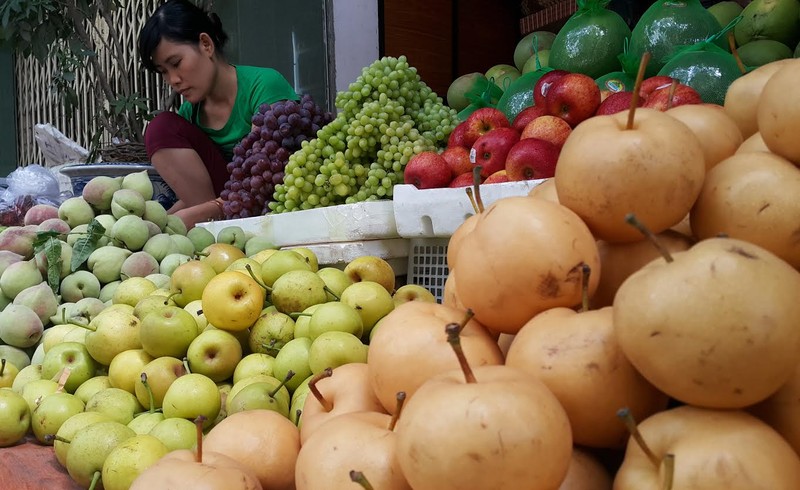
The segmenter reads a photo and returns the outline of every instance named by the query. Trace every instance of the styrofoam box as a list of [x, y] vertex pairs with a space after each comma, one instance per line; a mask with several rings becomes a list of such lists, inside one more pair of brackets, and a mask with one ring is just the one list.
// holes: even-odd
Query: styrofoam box
[[244, 230], [260, 236], [265, 236], [278, 247], [297, 245], [305, 245], [336, 242], [352, 242], [368, 240], [385, 240], [399, 237], [392, 200], [382, 200], [341, 205], [240, 219], [226, 220], [202, 223], [197, 225], [207, 229], [216, 236], [220, 230], [228, 226], [239, 226]]
[[[398, 234], [406, 238], [421, 238], [450, 237], [466, 218], [476, 213], [464, 188], [442, 188], [421, 190], [412, 185], [396, 185], [393, 190], [394, 218]], [[499, 183], [480, 186], [481, 199], [485, 207], [502, 198], [527, 195], [531, 189], [547, 179], [531, 180]]]
[[397, 276], [406, 275], [408, 264], [408, 259], [410, 244], [408, 239], [397, 238], [393, 239], [356, 241], [350, 242], [323, 243], [282, 247], [282, 249], [289, 249], [301, 246], [309, 249], [316, 255], [320, 267], [328, 266], [342, 268], [355, 259], [362, 256], [373, 256], [381, 258], [389, 262]]

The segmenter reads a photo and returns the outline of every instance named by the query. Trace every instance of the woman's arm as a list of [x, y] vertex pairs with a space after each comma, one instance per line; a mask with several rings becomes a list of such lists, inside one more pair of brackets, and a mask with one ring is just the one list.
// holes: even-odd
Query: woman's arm
[[186, 207], [173, 213], [183, 220], [188, 230], [192, 228], [198, 223], [216, 220], [220, 220], [224, 218], [222, 199], [218, 198], [213, 200], [208, 201], [190, 207]]

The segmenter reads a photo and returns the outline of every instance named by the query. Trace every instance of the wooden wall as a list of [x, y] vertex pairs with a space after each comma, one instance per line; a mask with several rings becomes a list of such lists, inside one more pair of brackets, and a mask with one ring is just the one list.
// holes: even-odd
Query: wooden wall
[[457, 77], [467, 73], [478, 72], [484, 73], [491, 66], [502, 63], [513, 64], [513, 52], [520, 37], [519, 28], [520, 11], [518, 0], [381, 0], [381, 18], [382, 56], [395, 56], [406, 55], [411, 65], [417, 68], [422, 79], [443, 98], [451, 82]]

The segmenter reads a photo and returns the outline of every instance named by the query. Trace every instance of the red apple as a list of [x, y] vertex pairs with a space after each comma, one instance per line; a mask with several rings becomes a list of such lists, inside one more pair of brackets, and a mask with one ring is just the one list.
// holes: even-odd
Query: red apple
[[492, 184], [496, 183], [509, 182], [510, 180], [506, 170], [504, 169], [496, 172], [492, 174], [484, 180], [483, 184]]
[[512, 123], [512, 127], [521, 133], [527, 124], [538, 117], [547, 114], [544, 106], [533, 105], [524, 109], [517, 115]]
[[569, 124], [564, 120], [556, 116], [548, 115], [543, 115], [530, 122], [523, 130], [519, 139], [537, 138], [551, 143], [560, 149], [563, 145], [572, 130]]
[[698, 104], [702, 103], [701, 95], [696, 90], [689, 86], [681, 84], [678, 84], [673, 95], [671, 106], [669, 104], [671, 85], [657, 89], [649, 95], [647, 99], [641, 106], [662, 111], [666, 111], [668, 107], [674, 107], [681, 105], [692, 104]]
[[475, 152], [473, 165], [482, 165], [481, 174], [482, 177], [487, 177], [500, 170], [504, 169], [506, 156], [513, 145], [519, 141], [519, 133], [511, 127], [504, 127], [492, 130], [477, 139], [471, 151]]
[[533, 90], [534, 104], [544, 108], [546, 107], [545, 100], [550, 88], [554, 82], [565, 75], [569, 74], [569, 72], [562, 70], [553, 70], [544, 74], [536, 83]]
[[668, 76], [654, 76], [643, 80], [640, 87], [640, 97], [646, 100], [650, 94], [658, 89], [670, 86], [673, 79]]
[[536, 138], [529, 138], [521, 140], [512, 147], [507, 156], [505, 168], [511, 181], [528, 180], [550, 178], [554, 176], [560, 150], [557, 146], [547, 141]]
[[471, 173], [473, 167], [469, 158], [469, 149], [459, 146], [447, 147], [441, 154], [447, 163], [451, 170], [453, 178], [464, 173]]
[[472, 186], [474, 182], [474, 178], [471, 172], [467, 173], [463, 173], [455, 177], [450, 183], [448, 187], [452, 188], [465, 187]]
[[410, 159], [405, 168], [404, 173], [404, 182], [407, 184], [412, 184], [421, 189], [438, 188], [447, 187], [452, 178], [452, 173], [445, 159], [440, 155], [434, 152], [426, 151], [415, 155]]
[[466, 133], [467, 129], [467, 125], [463, 122], [455, 126], [449, 137], [448, 142], [448, 147], [456, 147], [461, 146], [468, 150], [472, 145], [474, 141], [468, 141]]
[[504, 113], [497, 109], [490, 107], [484, 107], [477, 110], [470, 114], [464, 122], [466, 126], [465, 142], [469, 142], [473, 147], [478, 138], [494, 129], [501, 128], [510, 128], [510, 123]]
[[[608, 115], [624, 111], [629, 110], [634, 92], [628, 91], [623, 91], [621, 92], [617, 92], [610, 95], [601, 103], [597, 110], [595, 115]], [[643, 102], [643, 98], [639, 98], [637, 107], [641, 106]]]
[[554, 81], [550, 87], [545, 100], [546, 107], [549, 114], [560, 117], [566, 121], [572, 127], [594, 115], [600, 104], [600, 89], [592, 78], [581, 73], [569, 73]]

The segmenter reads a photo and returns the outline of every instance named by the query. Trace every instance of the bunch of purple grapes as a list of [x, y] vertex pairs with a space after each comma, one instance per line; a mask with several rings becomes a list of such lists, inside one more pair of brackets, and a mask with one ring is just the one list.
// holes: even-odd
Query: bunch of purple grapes
[[232, 161], [228, 163], [227, 169], [230, 176], [221, 194], [226, 219], [243, 218], [262, 215], [268, 212], [268, 203], [272, 201], [276, 185], [283, 183], [284, 169], [290, 155], [301, 147], [303, 141], [312, 139], [320, 128], [329, 123], [333, 117], [331, 113], [325, 111], [315, 103], [310, 95], [304, 94], [299, 101], [287, 100], [269, 104], [262, 104], [252, 118], [254, 129], [234, 147]]

